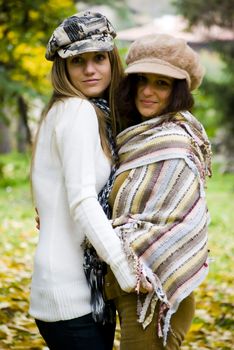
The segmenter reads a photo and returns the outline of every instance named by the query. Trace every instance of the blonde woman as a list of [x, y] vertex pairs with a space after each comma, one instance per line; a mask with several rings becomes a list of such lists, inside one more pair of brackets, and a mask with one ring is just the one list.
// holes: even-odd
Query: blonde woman
[[114, 326], [95, 322], [92, 316], [91, 299], [91, 292], [83, 270], [84, 254], [82, 245], [86, 236], [101, 257], [110, 266], [122, 289], [127, 292], [134, 289], [136, 282], [135, 276], [130, 269], [126, 258], [122, 250], [120, 241], [117, 237], [98, 200], [98, 194], [106, 183], [111, 172], [111, 138], [107, 136], [106, 128], [115, 127], [114, 108], [110, 116], [108, 104], [112, 107], [113, 96], [112, 92], [117, 85], [122, 74], [122, 67], [113, 40], [116, 34], [111, 24], [105, 16], [88, 11], [84, 13], [79, 13], [64, 20], [54, 31], [47, 46], [46, 59], [53, 61], [52, 74], [53, 95], [39, 129], [32, 166], [32, 184], [35, 202], [40, 219], [40, 234], [35, 256], [31, 288], [30, 314], [36, 319], [36, 323], [42, 336], [51, 350], [105, 350], [112, 349], [114, 330]]

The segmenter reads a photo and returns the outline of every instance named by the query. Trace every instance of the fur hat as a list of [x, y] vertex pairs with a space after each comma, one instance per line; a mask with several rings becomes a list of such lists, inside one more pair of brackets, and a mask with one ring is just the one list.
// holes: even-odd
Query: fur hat
[[131, 44], [126, 59], [127, 67], [125, 71], [127, 73], [152, 73], [159, 74], [178, 79], [186, 79], [190, 90], [193, 90], [201, 84], [204, 73], [204, 69], [201, 65], [199, 55], [187, 44], [185, 40], [165, 34], [151, 34], [142, 37]]
[[89, 11], [85, 11], [76, 14], [64, 20], [54, 31], [47, 45], [46, 58], [48, 60], [53, 61], [57, 53], [61, 58], [65, 58], [87, 52], [102, 51], [111, 51], [114, 46], [113, 40], [116, 36], [116, 32], [107, 18], [103, 15], [99, 13], [94, 13]]

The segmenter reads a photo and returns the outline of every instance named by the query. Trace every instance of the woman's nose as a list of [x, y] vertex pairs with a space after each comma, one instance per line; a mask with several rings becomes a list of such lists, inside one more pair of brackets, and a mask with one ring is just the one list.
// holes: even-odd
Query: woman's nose
[[146, 83], [143, 89], [143, 93], [146, 95], [150, 95], [153, 94], [154, 90], [152, 84], [147, 83], [147, 85]]
[[87, 61], [84, 69], [86, 74], [91, 74], [95, 72], [95, 68], [94, 64], [90, 61], [88, 63]]

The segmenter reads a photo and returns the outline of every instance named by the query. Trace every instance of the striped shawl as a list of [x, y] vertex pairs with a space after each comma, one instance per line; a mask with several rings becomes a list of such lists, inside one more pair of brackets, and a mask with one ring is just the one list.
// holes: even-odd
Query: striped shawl
[[117, 142], [120, 165], [116, 176], [126, 171], [128, 175], [119, 188], [113, 205], [113, 226], [121, 239], [126, 253], [130, 261], [137, 270], [138, 282], [138, 288], [142, 274], [148, 276], [154, 288], [154, 292], [148, 293], [143, 303], [138, 305], [139, 321], [145, 328], [151, 321], [156, 303], [160, 299], [160, 310], [158, 324], [158, 335], [162, 336], [165, 345], [172, 315], [176, 311], [181, 301], [186, 297], [201, 283], [208, 271], [207, 224], [209, 220], [204, 191], [204, 183], [206, 175], [211, 176], [210, 162], [211, 156], [210, 145], [202, 125], [188, 112], [181, 112], [176, 114], [170, 114], [154, 118], [127, 129], [118, 135]]

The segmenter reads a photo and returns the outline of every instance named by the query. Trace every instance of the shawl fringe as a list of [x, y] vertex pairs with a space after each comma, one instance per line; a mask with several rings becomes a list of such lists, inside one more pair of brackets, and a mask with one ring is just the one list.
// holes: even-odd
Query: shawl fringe
[[[117, 143], [120, 165], [117, 175], [125, 171], [130, 171], [129, 175], [120, 188], [114, 203], [112, 224], [122, 242], [124, 250], [137, 275], [137, 285], [136, 290], [139, 295], [141, 281], [148, 278], [153, 287], [153, 291], [147, 294], [143, 302], [138, 297], [137, 311], [138, 321], [145, 329], [152, 320], [156, 305], [159, 301], [158, 335], [163, 338], [163, 344], [166, 345], [170, 324], [171, 316], [176, 312], [181, 301], [189, 295], [204, 279], [208, 271], [207, 229], [209, 221], [209, 214], [206, 206], [204, 186], [206, 176], [211, 176], [211, 148], [203, 126], [188, 111], [166, 115], [148, 120], [138, 125], [128, 128], [118, 135]], [[191, 181], [198, 179], [200, 192], [197, 196], [191, 191], [191, 205], [180, 217], [176, 209], [179, 204], [173, 202], [178, 194], [177, 192], [182, 191], [179, 198], [184, 198], [191, 190], [192, 185], [182, 189], [178, 186], [178, 191], [168, 187], [166, 181], [164, 185], [169, 194], [165, 205], [170, 216], [170, 220], [160, 209], [156, 210], [157, 202], [155, 198], [158, 190], [156, 176], [156, 162], [168, 160], [177, 160], [182, 158], [191, 171]], [[184, 175], [178, 174], [183, 185], [188, 181], [185, 170]], [[156, 192], [152, 195], [152, 186], [155, 186]]]

